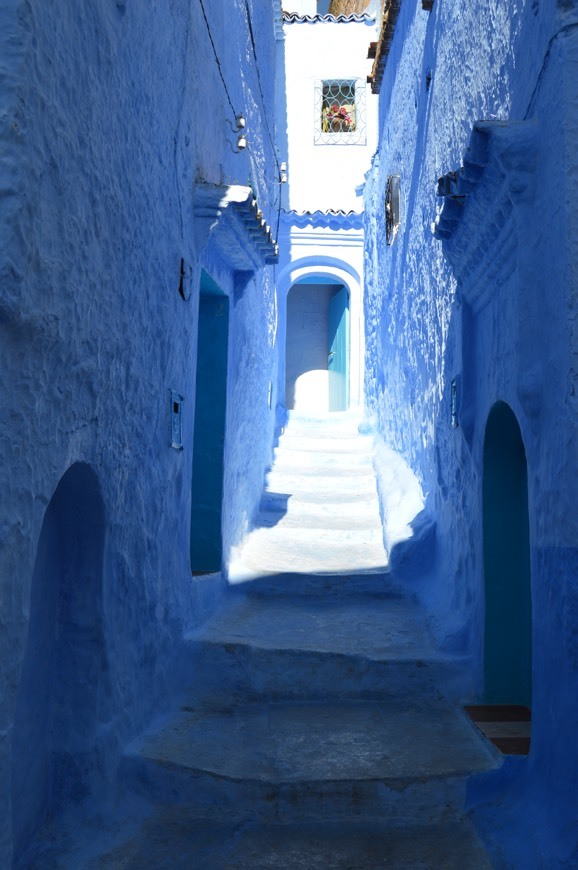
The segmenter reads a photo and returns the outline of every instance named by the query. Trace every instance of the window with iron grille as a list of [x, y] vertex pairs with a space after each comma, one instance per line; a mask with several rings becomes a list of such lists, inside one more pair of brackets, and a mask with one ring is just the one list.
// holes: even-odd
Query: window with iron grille
[[323, 80], [315, 83], [315, 131], [314, 140], [315, 144], [366, 144], [365, 115], [365, 83], [360, 79], [349, 79], [345, 80]]

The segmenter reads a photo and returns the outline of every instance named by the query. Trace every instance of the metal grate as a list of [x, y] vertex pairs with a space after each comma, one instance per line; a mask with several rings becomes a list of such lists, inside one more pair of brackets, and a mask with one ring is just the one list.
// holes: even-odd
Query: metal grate
[[324, 80], [315, 83], [315, 128], [314, 140], [315, 144], [339, 144], [366, 145], [365, 98], [366, 84], [360, 79], [348, 79], [346, 80]]

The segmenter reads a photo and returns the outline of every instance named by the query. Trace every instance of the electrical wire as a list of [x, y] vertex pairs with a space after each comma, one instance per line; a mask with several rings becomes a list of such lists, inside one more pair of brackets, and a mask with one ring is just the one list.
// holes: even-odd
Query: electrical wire
[[[255, 65], [257, 81], [261, 97], [261, 103], [263, 107], [263, 117], [276, 166], [280, 177], [281, 173], [281, 169], [274, 141], [269, 124], [266, 108], [266, 102], [260, 72], [250, 11], [248, 0], [245, 0], [245, 6], [250, 38]], [[278, 196], [278, 203], [276, 227], [276, 240], [278, 240], [279, 232], [281, 208], [281, 198], [279, 189]]]
[[[274, 160], [280, 176], [281, 170], [279, 160], [276, 151], [275, 143], [268, 120], [266, 109], [266, 103], [262, 81], [260, 73], [256, 49], [255, 39], [248, 0], [245, 0], [245, 6], [250, 38], [255, 65], [258, 86], [261, 98], [261, 103], [263, 107], [263, 118], [265, 127], [269, 140]], [[207, 16], [203, 0], [199, 0], [201, 9], [217, 67], [233, 117], [236, 118], [238, 114], [235, 109], [226, 83]], [[278, 237], [281, 208], [280, 190], [277, 196], [278, 202], [276, 229], [276, 237]]]
[[233, 113], [233, 117], [237, 117], [238, 113], [235, 111], [225, 80], [222, 70], [221, 65], [216, 49], [207, 17], [204, 5], [203, 0], [199, 0], [200, 5], [213, 51], [219, 74], [227, 97], [228, 102]]
[[263, 108], [263, 116], [267, 133], [270, 141], [273, 154], [279, 173], [281, 172], [274, 141], [268, 121], [266, 109], [266, 102], [258, 62], [254, 34], [248, 0], [245, 0], [245, 5], [250, 37], [255, 64], [256, 75]]

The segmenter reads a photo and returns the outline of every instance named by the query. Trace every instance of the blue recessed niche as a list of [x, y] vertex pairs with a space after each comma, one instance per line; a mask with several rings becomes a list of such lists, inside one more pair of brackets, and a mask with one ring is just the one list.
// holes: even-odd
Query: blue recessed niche
[[105, 512], [97, 476], [88, 464], [78, 463], [69, 468], [60, 481], [46, 510], [38, 542], [30, 595], [28, 634], [17, 696], [12, 748], [12, 815], [16, 861], [23, 852], [36, 831], [48, 816], [54, 817], [68, 803], [81, 804], [89, 798], [99, 772], [96, 754], [100, 723], [108, 718], [109, 686], [103, 615], [103, 568], [105, 537]]
[[487, 703], [531, 705], [532, 687], [532, 624], [529, 521], [526, 453], [519, 425], [511, 408], [505, 402], [498, 402], [491, 409], [486, 427], [483, 460], [483, 517], [485, 608], [484, 655], [484, 699]]
[[287, 298], [287, 323], [285, 400], [287, 409], [306, 412], [343, 411], [349, 407], [350, 352], [350, 302], [348, 289], [338, 281], [324, 276], [310, 275], [292, 285]]
[[190, 566], [193, 574], [216, 572], [220, 571], [222, 562], [222, 512], [228, 355], [229, 317], [229, 299], [207, 273], [203, 271], [201, 278], [199, 308], [193, 453], [190, 545]]

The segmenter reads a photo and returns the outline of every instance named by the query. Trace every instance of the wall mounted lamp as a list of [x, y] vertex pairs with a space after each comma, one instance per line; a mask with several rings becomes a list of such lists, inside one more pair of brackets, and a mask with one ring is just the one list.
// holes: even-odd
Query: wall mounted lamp
[[237, 138], [236, 147], [231, 143], [229, 142], [233, 153], [240, 153], [247, 148], [247, 140], [244, 132], [246, 125], [245, 117], [241, 114], [235, 116], [234, 123], [232, 123], [227, 117], [226, 122], [232, 132], [238, 134]]

